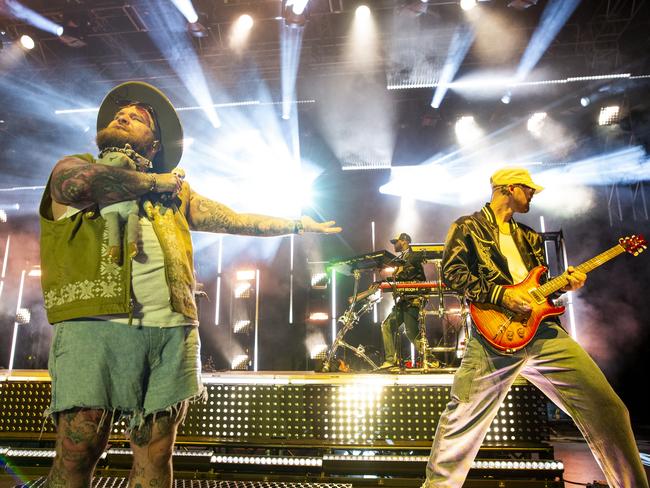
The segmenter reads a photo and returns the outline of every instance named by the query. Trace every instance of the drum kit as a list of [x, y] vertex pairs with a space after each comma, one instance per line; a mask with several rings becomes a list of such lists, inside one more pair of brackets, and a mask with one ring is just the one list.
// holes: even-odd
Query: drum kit
[[[348, 299], [349, 305], [345, 311], [338, 319], [340, 326], [334, 341], [328, 350], [320, 370], [324, 372], [331, 372], [342, 361], [336, 354], [341, 350], [349, 350], [373, 371], [382, 371], [367, 351], [368, 347], [361, 344], [355, 347], [346, 341], [346, 336], [359, 322], [361, 318], [372, 310], [382, 299], [383, 295], [390, 293], [395, 300], [406, 298], [419, 298], [419, 328], [418, 353], [419, 361], [405, 369], [405, 362], [400, 362], [400, 371], [412, 373], [444, 372], [462, 357], [466, 341], [469, 337], [469, 311], [462, 297], [448, 289], [443, 282], [441, 268], [443, 244], [411, 244], [411, 252], [420, 253], [426, 262], [433, 265], [435, 280], [423, 282], [394, 281], [389, 278], [375, 282], [366, 290], [360, 292], [359, 287], [362, 274], [370, 272], [374, 274], [390, 267], [400, 266], [403, 262], [399, 257], [385, 250], [329, 262], [328, 269], [354, 278], [353, 294]], [[437, 345], [431, 346], [428, 340], [427, 317], [433, 315], [445, 322], [451, 314], [460, 318], [453, 329], [454, 342], [449, 341], [446, 333]], [[427, 304], [437, 304], [437, 308], [427, 307]]]

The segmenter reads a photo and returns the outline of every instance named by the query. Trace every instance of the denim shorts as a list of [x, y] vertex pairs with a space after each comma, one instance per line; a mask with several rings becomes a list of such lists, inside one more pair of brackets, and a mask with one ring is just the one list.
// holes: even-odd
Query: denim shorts
[[54, 414], [73, 408], [91, 408], [126, 417], [130, 425], [129, 429], [142, 425], [146, 416], [165, 411], [176, 412], [181, 401], [198, 398], [204, 394], [200, 373], [200, 342], [198, 330], [195, 326], [184, 326], [164, 328], [152, 327], [138, 327], [102, 320], [74, 320], [56, 324], [51, 347], [48, 367], [52, 382], [51, 406], [48, 412]]

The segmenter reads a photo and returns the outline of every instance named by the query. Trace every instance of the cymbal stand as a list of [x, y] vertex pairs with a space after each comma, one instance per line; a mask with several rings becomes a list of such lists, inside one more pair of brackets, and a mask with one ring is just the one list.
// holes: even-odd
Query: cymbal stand
[[429, 350], [429, 346], [426, 331], [426, 313], [427, 297], [422, 296], [420, 302], [418, 318], [419, 336], [420, 338], [417, 344], [423, 371], [425, 371], [429, 369], [427, 358], [427, 351]]
[[[328, 352], [322, 367], [322, 372], [329, 372], [338, 348], [341, 347], [349, 350], [369, 364], [374, 370], [379, 366], [366, 355], [364, 346], [361, 343], [357, 348], [345, 342], [344, 337], [358, 322], [361, 316], [368, 312], [380, 299], [373, 294], [360, 301], [356, 300], [360, 275], [360, 271], [356, 270], [353, 273], [355, 281], [354, 286], [354, 299], [338, 321], [342, 326], [339, 330], [333, 343]], [[363, 304], [356, 311], [355, 309], [358, 303]]]

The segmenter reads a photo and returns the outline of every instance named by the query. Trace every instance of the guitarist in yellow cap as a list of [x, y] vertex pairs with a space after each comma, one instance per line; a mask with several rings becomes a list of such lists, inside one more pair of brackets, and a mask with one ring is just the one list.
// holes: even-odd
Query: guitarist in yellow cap
[[[537, 323], [527, 320], [543, 304], [547, 304], [548, 292], [556, 289], [561, 292], [576, 290], [584, 285], [586, 274], [577, 268], [569, 267], [566, 273], [552, 281], [560, 284], [552, 288], [540, 286], [532, 294], [528, 286], [512, 286], [528, 279], [543, 280], [541, 273], [545, 264], [542, 238], [537, 232], [513, 219], [514, 213], [527, 213], [533, 196], [544, 189], [533, 181], [527, 169], [509, 167], [496, 172], [491, 176], [492, 200], [479, 211], [454, 221], [448, 233], [443, 258], [444, 284], [470, 300], [475, 327], [462, 362], [455, 376], [450, 401], [440, 419], [427, 466], [423, 488], [461, 487], [489, 428], [516, 377], [520, 374], [537, 387], [572, 418], [584, 436], [611, 487], [649, 487], [632, 431], [627, 409], [589, 355], [562, 328], [556, 316], [559, 310], [546, 305], [554, 316], [543, 316]], [[496, 323], [495, 328], [479, 326], [480, 319]]]

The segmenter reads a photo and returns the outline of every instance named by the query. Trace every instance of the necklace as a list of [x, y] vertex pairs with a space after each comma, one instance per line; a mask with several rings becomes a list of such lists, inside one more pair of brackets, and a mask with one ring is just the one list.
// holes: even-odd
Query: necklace
[[114, 152], [118, 152], [124, 154], [132, 160], [136, 164], [137, 171], [142, 172], [146, 172], [153, 167], [152, 162], [148, 159], [142, 156], [134, 150], [132, 149], [131, 145], [127, 143], [123, 148], [115, 147], [109, 147], [105, 148], [100, 152], [99, 157], [102, 158], [108, 153]]

